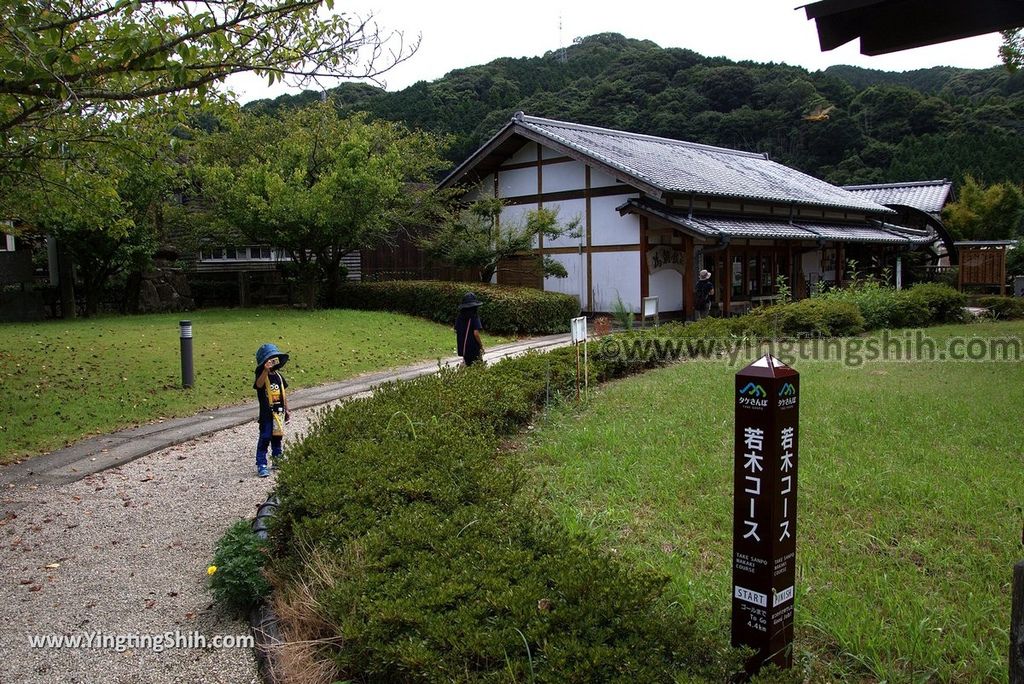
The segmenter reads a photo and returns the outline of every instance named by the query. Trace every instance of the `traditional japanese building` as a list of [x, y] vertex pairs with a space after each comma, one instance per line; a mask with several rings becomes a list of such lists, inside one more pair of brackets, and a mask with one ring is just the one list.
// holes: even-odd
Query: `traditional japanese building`
[[[818, 281], [841, 283], [846, 258], [893, 255], [932, 244], [937, 238], [931, 229], [899, 225], [898, 211], [780, 164], [760, 154], [528, 116], [519, 111], [497, 134], [442, 180], [441, 187], [464, 187], [466, 200], [498, 196], [505, 204], [502, 220], [516, 220], [537, 207], [557, 208], [562, 222], [579, 217], [580, 235], [538, 241], [532, 254], [499, 269], [497, 282], [532, 286], [579, 296], [584, 312], [610, 312], [618, 299], [637, 311], [643, 297], [658, 296], [660, 312], [692, 316], [697, 275], [702, 268], [712, 272], [717, 309], [730, 313], [777, 299], [780, 275], [797, 297], [806, 296]], [[568, 273], [568, 278], [543, 278], [539, 258], [547, 256], [560, 262]]]

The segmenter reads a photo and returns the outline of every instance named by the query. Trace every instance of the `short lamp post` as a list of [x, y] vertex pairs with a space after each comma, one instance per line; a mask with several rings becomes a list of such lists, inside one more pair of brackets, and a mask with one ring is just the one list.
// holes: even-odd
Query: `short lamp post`
[[179, 322], [180, 330], [180, 344], [182, 387], [186, 389], [191, 388], [194, 384], [193, 340], [192, 328], [192, 324], [190, 320], [183, 320]]

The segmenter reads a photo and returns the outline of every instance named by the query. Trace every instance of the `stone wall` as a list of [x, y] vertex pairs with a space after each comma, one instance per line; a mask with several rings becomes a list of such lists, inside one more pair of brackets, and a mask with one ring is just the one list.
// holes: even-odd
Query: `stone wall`
[[139, 285], [139, 313], [148, 313], [190, 310], [195, 304], [187, 278], [182, 269], [171, 262], [157, 259], [152, 267], [144, 274]]

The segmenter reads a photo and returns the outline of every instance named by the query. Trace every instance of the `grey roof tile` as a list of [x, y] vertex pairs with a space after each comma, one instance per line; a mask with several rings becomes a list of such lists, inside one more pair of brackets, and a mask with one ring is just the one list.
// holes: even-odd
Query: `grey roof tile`
[[913, 207], [931, 214], [940, 214], [949, 197], [952, 187], [951, 180], [939, 180], [903, 183], [843, 186], [845, 189], [858, 196], [880, 204], [891, 205], [903, 205]]
[[773, 161], [764, 155], [523, 115], [518, 113], [512, 123], [587, 155], [665, 192], [694, 194], [797, 204], [881, 214], [893, 213], [875, 202]]
[[924, 231], [917, 231], [886, 223], [872, 221], [855, 224], [800, 220], [792, 222], [749, 217], [689, 215], [648, 199], [644, 200], [630, 199], [618, 208], [620, 212], [634, 209], [657, 216], [692, 232], [711, 238], [727, 237], [741, 239], [806, 240], [819, 240], [892, 244], [930, 244], [936, 237]]

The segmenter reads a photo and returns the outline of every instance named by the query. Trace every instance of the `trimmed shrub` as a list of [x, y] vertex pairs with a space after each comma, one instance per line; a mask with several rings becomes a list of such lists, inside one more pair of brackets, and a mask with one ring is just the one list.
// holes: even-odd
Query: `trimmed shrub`
[[923, 298], [911, 297], [908, 291], [900, 291], [872, 282], [864, 282], [848, 288], [829, 291], [818, 298], [826, 301], [850, 303], [856, 305], [863, 317], [865, 329], [891, 329], [924, 326], [931, 321], [932, 313]]
[[1024, 298], [1005, 296], [986, 296], [978, 300], [979, 305], [987, 309], [996, 319], [1011, 320], [1024, 318]]
[[243, 614], [264, 599], [270, 592], [270, 586], [263, 573], [268, 557], [266, 553], [267, 543], [254, 534], [248, 522], [243, 520], [234, 524], [217, 543], [209, 582], [211, 591], [216, 601], [229, 609]]
[[804, 335], [837, 336], [848, 336], [860, 333], [867, 327], [858, 306], [850, 302], [821, 298], [813, 298], [791, 303], [758, 308], [746, 316], [731, 319], [735, 332], [745, 332], [756, 337], [770, 337]]
[[[281, 506], [273, 522], [273, 537], [280, 551], [275, 575], [311, 586], [303, 577], [311, 548], [330, 555], [336, 576], [314, 595], [317, 615], [328, 621], [344, 646], [330, 649], [338, 678], [373, 682], [448, 681], [671, 681], [681, 673], [720, 681], [739, 664], [725, 644], [705, 635], [679, 607], [665, 597], [666, 578], [605, 552], [592, 538], [573, 535], [544, 515], [544, 507], [522, 485], [528, 480], [521, 463], [500, 449], [502, 439], [527, 423], [548, 395], [561, 396], [572, 391], [575, 369], [574, 351], [562, 348], [547, 354], [529, 354], [488, 367], [473, 367], [385, 387], [370, 398], [349, 402], [326, 413], [301, 443], [292, 448], [278, 480]], [[625, 370], [594, 359], [595, 382]]]
[[577, 297], [559, 293], [545, 292], [533, 288], [509, 287], [462, 282], [398, 280], [394, 281], [345, 283], [339, 291], [339, 306], [343, 308], [392, 311], [421, 317], [444, 324], [453, 324], [465, 292], [474, 291], [483, 303], [480, 315], [486, 330], [500, 334], [526, 335], [568, 332], [569, 320], [579, 314], [580, 309]]
[[940, 283], [924, 283], [913, 286], [908, 292], [911, 298], [921, 302], [929, 309], [931, 323], [953, 323], [963, 321], [965, 315], [964, 308], [967, 304], [967, 296], [948, 285]]
[[[738, 668], [743, 654], [729, 648], [721, 631], [701, 627], [666, 591], [665, 577], [607, 552], [595, 538], [572, 533], [555, 522], [529, 483], [530, 473], [502, 443], [528, 423], [547, 400], [573, 394], [576, 368], [575, 350], [563, 347], [544, 354], [531, 353], [490, 366], [441, 370], [437, 375], [381, 387], [372, 397], [350, 401], [323, 413], [302, 442], [292, 447], [277, 481], [281, 505], [272, 523], [273, 575], [284, 595], [299, 594], [319, 625], [328, 625], [318, 653], [332, 662], [334, 678], [371, 682], [454, 681], [464, 682], [723, 681]], [[760, 309], [747, 316], [631, 331], [602, 338], [600, 347], [673, 341], [689, 355], [687, 342], [743, 336], [762, 338], [780, 334], [856, 335], [865, 328], [865, 319], [856, 303], [836, 298], [820, 298]], [[636, 358], [596, 353], [591, 358], [591, 384], [643, 371], [669, 359], [655, 354]], [[431, 284], [450, 288], [445, 305], [435, 304], [436, 293], [416, 285], [381, 283], [389, 293], [400, 291], [424, 310], [450, 315], [467, 287], [453, 284]], [[914, 316], [927, 309], [928, 295], [901, 296]], [[474, 288], [483, 299], [491, 288]], [[572, 314], [560, 312], [561, 323]]]

